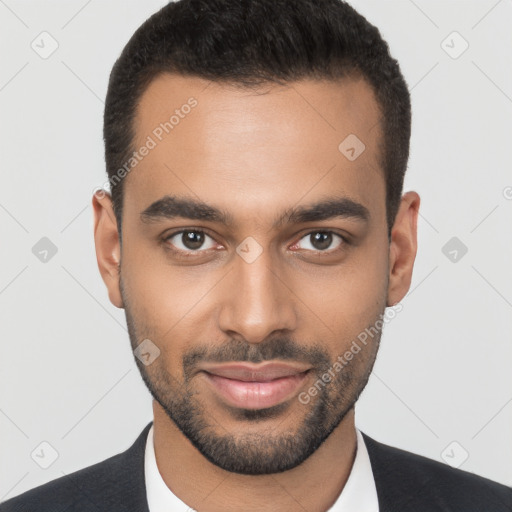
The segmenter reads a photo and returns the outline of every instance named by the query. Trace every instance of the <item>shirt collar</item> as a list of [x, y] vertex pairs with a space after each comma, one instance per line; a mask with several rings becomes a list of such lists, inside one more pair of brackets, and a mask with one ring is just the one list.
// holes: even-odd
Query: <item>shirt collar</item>
[[[378, 512], [379, 508], [375, 483], [368, 453], [361, 432], [356, 428], [357, 443], [356, 454], [352, 468], [347, 481], [337, 500], [329, 510], [329, 512], [352, 512], [356, 510], [360, 512]], [[153, 438], [153, 424], [148, 433], [146, 444], [144, 470], [148, 505], [150, 512], [190, 512], [191, 508], [176, 496], [167, 486], [160, 474], [156, 461]]]
[[356, 510], [359, 512], [379, 512], [379, 507], [375, 482], [367, 449], [364, 440], [360, 431], [356, 428], [357, 443], [356, 454], [351, 471], [343, 489], [334, 505], [329, 510], [329, 512], [351, 512]]

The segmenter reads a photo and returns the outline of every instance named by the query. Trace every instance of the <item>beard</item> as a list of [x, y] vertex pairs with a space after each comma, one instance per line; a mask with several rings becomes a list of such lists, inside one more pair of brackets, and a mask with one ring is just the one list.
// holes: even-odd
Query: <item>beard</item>
[[[164, 357], [160, 357], [147, 366], [135, 357], [141, 376], [153, 398], [157, 401], [170, 419], [203, 456], [218, 467], [230, 472], [249, 475], [261, 475], [283, 472], [299, 465], [315, 452], [354, 407], [370, 376], [380, 344], [381, 328], [370, 341], [340, 370], [334, 373], [332, 369], [336, 359], [332, 360], [322, 344], [304, 346], [287, 337], [273, 337], [255, 345], [231, 338], [220, 345], [201, 345], [184, 353], [182, 359], [183, 377], [180, 381], [168, 371], [164, 363]], [[197, 364], [203, 362], [214, 362], [218, 363], [234, 361], [256, 363], [271, 360], [286, 360], [308, 363], [311, 367], [311, 386], [316, 386], [318, 392], [305, 404], [296, 397], [278, 405], [262, 409], [245, 409], [225, 406], [226, 413], [239, 422], [254, 426], [273, 419], [275, 426], [263, 425], [260, 432], [230, 432], [216, 420], [191, 379], [197, 372]], [[135, 322], [131, 308], [123, 297], [130, 341], [133, 351], [151, 329], [142, 328], [145, 321]], [[283, 430], [279, 428], [289, 415], [299, 416], [292, 429]], [[368, 327], [373, 326], [385, 311], [384, 307], [381, 312]], [[165, 343], [152, 339], [161, 350]], [[330, 382], [326, 383], [321, 378], [331, 374]], [[344, 353], [351, 342], [341, 344]]]

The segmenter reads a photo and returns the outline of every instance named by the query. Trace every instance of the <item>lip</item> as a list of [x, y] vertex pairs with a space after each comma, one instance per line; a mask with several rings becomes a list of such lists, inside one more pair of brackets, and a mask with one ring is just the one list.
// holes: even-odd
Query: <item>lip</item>
[[308, 373], [309, 367], [305, 365], [278, 363], [271, 362], [255, 365], [243, 363], [234, 363], [210, 365], [202, 365], [201, 369], [216, 394], [227, 404], [238, 408], [253, 409], [260, 409], [275, 406], [294, 396], [303, 383]]

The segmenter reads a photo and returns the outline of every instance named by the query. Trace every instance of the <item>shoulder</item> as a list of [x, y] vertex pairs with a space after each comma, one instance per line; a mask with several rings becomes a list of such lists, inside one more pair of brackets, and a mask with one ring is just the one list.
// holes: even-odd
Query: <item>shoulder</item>
[[47, 511], [56, 512], [72, 510], [83, 502], [89, 502], [92, 510], [101, 510], [95, 507], [102, 483], [115, 469], [121, 456], [117, 455], [103, 461], [61, 477], [27, 491], [5, 502], [0, 504], [0, 512], [31, 511]]
[[129, 449], [95, 464], [56, 479], [25, 492], [0, 504], [0, 512], [82, 512], [106, 510], [112, 511], [145, 510], [134, 505], [139, 502], [145, 504], [144, 459], [145, 440], [151, 424], [148, 424], [144, 429], [135, 442]]
[[512, 512], [512, 488], [463, 470], [457, 469], [435, 460], [378, 442], [363, 433], [371, 464], [380, 501], [392, 505], [392, 509], [411, 510], [420, 511], [422, 506], [428, 506], [429, 511], [448, 511], [481, 512], [491, 510], [495, 512]]

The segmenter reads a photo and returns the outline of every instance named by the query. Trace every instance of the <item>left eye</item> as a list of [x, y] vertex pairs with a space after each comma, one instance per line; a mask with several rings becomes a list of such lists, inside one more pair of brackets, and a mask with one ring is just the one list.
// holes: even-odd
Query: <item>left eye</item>
[[[335, 240], [335, 238], [339, 239], [338, 244], [334, 249], [331, 247], [332, 250], [336, 249], [345, 241], [343, 237], [332, 232], [328, 231], [316, 231], [309, 233], [300, 240], [294, 247], [299, 246], [299, 248], [303, 248], [308, 249], [315, 251], [328, 252], [327, 249], [332, 245]], [[301, 241], [306, 240], [305, 246], [300, 247]]]

